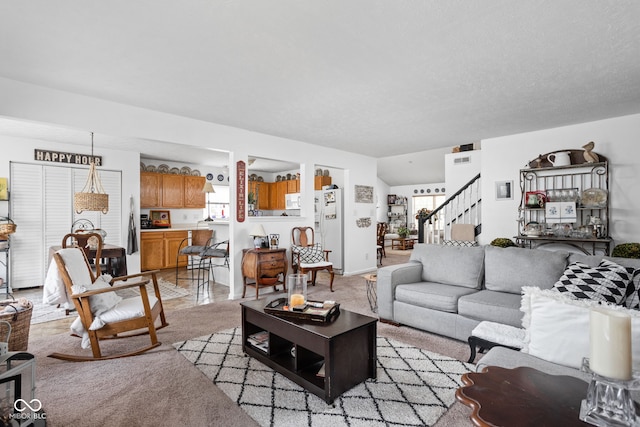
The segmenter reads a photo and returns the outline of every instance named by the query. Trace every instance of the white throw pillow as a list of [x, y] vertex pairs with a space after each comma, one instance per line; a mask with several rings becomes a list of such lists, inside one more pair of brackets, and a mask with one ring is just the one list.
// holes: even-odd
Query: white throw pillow
[[551, 289], [545, 290], [535, 287], [523, 287], [523, 293], [521, 309], [524, 313], [522, 321], [525, 332], [525, 343], [522, 351], [551, 362], [580, 369], [583, 357], [589, 357], [590, 349], [590, 313], [590, 307], [601, 307], [630, 314], [632, 326], [632, 358], [634, 366], [640, 363], [640, 311], [627, 309], [621, 306], [590, 300], [577, 300]]
[[[96, 317], [116, 306], [120, 302], [122, 301], [122, 297], [118, 296], [115, 292], [107, 292], [89, 297], [90, 307], [92, 314]], [[79, 293], [111, 287], [109, 282], [113, 278], [109, 275], [102, 275], [97, 278], [95, 282], [91, 284], [86, 284], [79, 286], [72, 287], [73, 293]]]

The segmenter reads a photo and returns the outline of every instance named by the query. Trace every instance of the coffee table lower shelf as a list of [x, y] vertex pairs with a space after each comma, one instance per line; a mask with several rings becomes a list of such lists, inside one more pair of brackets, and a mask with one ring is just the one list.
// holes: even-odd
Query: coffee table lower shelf
[[[343, 309], [337, 319], [329, 323], [323, 323], [282, 318], [264, 312], [265, 301], [242, 301], [242, 319], [243, 351], [248, 355], [265, 364], [331, 405], [338, 396], [369, 378], [376, 378], [376, 327], [377, 319], [344, 310]], [[270, 336], [265, 350], [255, 347], [248, 341], [248, 337], [266, 330]], [[316, 375], [324, 364], [324, 376]]]

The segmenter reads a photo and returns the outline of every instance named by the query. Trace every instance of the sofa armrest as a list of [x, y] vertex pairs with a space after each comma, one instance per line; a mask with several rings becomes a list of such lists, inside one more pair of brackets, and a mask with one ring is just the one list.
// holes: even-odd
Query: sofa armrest
[[421, 282], [422, 271], [423, 267], [422, 263], [413, 261], [408, 263], [395, 265], [379, 268], [377, 272], [377, 292], [378, 314], [381, 319], [394, 320], [393, 305], [395, 297], [395, 290], [397, 285], [404, 284]]

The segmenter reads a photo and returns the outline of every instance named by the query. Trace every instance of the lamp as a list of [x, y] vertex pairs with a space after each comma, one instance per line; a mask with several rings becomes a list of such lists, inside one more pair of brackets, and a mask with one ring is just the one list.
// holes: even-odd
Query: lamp
[[254, 247], [257, 249], [262, 247], [263, 237], [264, 237], [268, 236], [264, 229], [264, 227], [260, 224], [255, 224], [252, 229], [249, 235], [254, 237]]
[[95, 159], [93, 153], [93, 131], [91, 134], [91, 155], [89, 173], [86, 183], [82, 190], [74, 194], [74, 210], [79, 214], [85, 211], [100, 211], [104, 214], [108, 213], [109, 205], [109, 199], [100, 181], [95, 165]]
[[210, 214], [210, 204], [208, 198], [208, 193], [215, 193], [215, 191], [211, 182], [207, 181], [206, 181], [202, 190], [202, 192], [206, 193], [206, 196], [207, 200], [206, 200], [208, 211], [208, 217], [203, 221], [213, 221]]

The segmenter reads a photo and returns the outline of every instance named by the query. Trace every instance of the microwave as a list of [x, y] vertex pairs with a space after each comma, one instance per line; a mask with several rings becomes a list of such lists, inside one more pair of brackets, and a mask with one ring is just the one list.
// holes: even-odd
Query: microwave
[[285, 195], [285, 208], [288, 209], [300, 209], [301, 200], [300, 193], [291, 193]]

